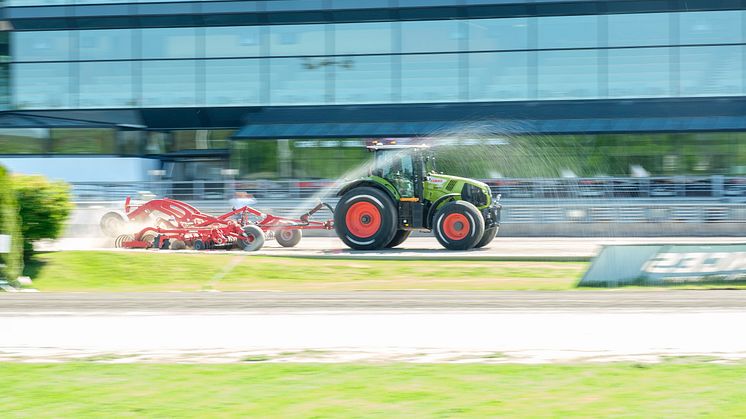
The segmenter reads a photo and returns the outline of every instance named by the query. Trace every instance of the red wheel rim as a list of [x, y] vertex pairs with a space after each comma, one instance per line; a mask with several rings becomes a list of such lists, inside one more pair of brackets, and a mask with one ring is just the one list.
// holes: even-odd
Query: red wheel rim
[[349, 208], [346, 214], [345, 220], [347, 228], [351, 234], [360, 238], [367, 238], [372, 236], [380, 229], [381, 223], [381, 215], [379, 210], [373, 203], [363, 201], [352, 204]]
[[446, 216], [443, 222], [443, 233], [450, 239], [456, 241], [463, 239], [468, 235], [470, 228], [469, 220], [463, 214], [453, 213]]

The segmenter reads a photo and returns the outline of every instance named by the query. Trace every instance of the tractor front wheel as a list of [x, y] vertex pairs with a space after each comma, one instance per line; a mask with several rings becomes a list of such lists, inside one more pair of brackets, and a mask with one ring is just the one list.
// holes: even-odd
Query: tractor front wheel
[[490, 228], [486, 229], [482, 237], [479, 242], [475, 245], [475, 248], [481, 248], [489, 244], [496, 236], [498, 228], [499, 227], [495, 226]]
[[464, 201], [455, 201], [445, 204], [436, 214], [433, 222], [434, 228], [434, 233], [438, 241], [446, 248], [450, 250], [467, 250], [475, 247], [482, 238], [484, 231], [484, 220], [478, 209], [471, 203]]
[[385, 248], [392, 240], [396, 232], [397, 217], [396, 208], [393, 202], [385, 192], [372, 187], [358, 187], [349, 191], [342, 196], [334, 212], [334, 227], [339, 238], [349, 247], [356, 250], [376, 250]]
[[302, 233], [301, 230], [280, 230], [275, 233], [276, 240], [281, 246], [286, 247], [293, 247], [297, 245], [300, 241], [302, 237]]

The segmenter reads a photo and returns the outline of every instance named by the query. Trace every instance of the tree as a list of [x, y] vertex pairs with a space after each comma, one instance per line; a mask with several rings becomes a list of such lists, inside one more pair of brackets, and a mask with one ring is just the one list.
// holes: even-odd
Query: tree
[[23, 241], [24, 257], [27, 262], [33, 252], [33, 242], [42, 239], [54, 239], [59, 237], [66, 221], [72, 209], [68, 184], [60, 181], [50, 181], [42, 176], [15, 175], [12, 179], [12, 184], [20, 210], [21, 226], [24, 242]]
[[20, 275], [23, 267], [23, 241], [21, 233], [17, 202], [10, 184], [12, 179], [1, 165], [0, 167], [0, 235], [11, 235], [11, 241], [10, 252], [5, 254], [0, 254], [0, 278], [5, 278], [13, 282]]

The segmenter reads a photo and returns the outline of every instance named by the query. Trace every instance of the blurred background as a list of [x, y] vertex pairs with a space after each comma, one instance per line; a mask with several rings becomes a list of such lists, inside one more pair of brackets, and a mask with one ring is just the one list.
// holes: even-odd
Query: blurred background
[[[35, 173], [72, 183], [73, 200], [81, 207], [118, 201], [139, 193], [168, 196], [223, 210], [239, 190], [280, 214], [293, 210], [296, 200], [313, 196], [369, 158], [363, 145], [375, 139], [449, 144], [444, 171], [485, 180], [507, 203], [503, 223], [549, 226], [536, 234], [568, 234], [553, 223], [684, 223], [668, 234], [742, 234], [734, 225], [746, 221], [746, 72], [746, 12], [738, 0], [687, 1], [349, 0], [300, 1], [296, 0], [169, 2], [98, 0], [7, 0], [2, 7], [0, 82], [0, 163], [16, 173]], [[648, 226], [644, 234], [659, 234]]]

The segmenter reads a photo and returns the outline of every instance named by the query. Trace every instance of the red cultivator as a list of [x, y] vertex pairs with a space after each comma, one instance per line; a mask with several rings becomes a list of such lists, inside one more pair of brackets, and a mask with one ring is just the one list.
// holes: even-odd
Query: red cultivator
[[[321, 222], [308, 220], [311, 216], [325, 206], [332, 210], [327, 204], [320, 204], [296, 219], [285, 218], [264, 213], [248, 206], [237, 209], [219, 216], [214, 216], [203, 213], [194, 207], [181, 201], [166, 198], [151, 200], [135, 208], [131, 206], [130, 198], [126, 198], [123, 214], [119, 212], [109, 212], [102, 217], [100, 224], [103, 233], [115, 238], [115, 246], [119, 248], [138, 248], [183, 249], [188, 247], [198, 250], [221, 248], [228, 249], [236, 247], [249, 251], [257, 250], [261, 248], [266, 238], [275, 238], [283, 247], [292, 247], [298, 244], [302, 236], [302, 230], [330, 230], [334, 227], [331, 220]], [[133, 226], [140, 231], [132, 233], [124, 233], [132, 229], [127, 226]]]

